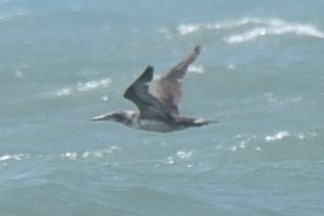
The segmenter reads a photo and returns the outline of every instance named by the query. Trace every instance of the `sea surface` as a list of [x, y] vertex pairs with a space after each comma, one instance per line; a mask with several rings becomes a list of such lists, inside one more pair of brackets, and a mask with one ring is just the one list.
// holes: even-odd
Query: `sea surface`
[[[324, 215], [324, 1], [234, 0], [187, 0], [171, 1], [127, 0], [115, 1], [59, 0], [55, 1], [33, 0], [0, 0], [0, 216], [219, 216], [319, 216]], [[115, 123], [105, 122], [91, 122], [91, 117], [118, 109], [137, 109], [134, 105], [122, 97], [125, 88], [149, 65], [154, 65], [156, 78], [173, 66], [193, 49], [196, 44], [201, 44], [203, 48], [198, 60], [190, 67], [184, 83], [184, 96], [180, 108], [183, 115], [219, 121], [209, 126], [162, 134], [134, 130]]]

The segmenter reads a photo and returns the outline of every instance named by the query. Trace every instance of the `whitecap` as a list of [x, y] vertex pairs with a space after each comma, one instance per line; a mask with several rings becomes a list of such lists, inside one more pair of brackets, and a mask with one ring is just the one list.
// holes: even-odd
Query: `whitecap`
[[[193, 34], [200, 33], [204, 31], [210, 32], [211, 31], [224, 31], [222, 32], [237, 31], [235, 30], [242, 31], [244, 28], [243, 32], [235, 33], [224, 37], [224, 42], [231, 44], [243, 43], [258, 39], [258, 38], [266, 36], [277, 35], [292, 34], [300, 36], [305, 36], [319, 38], [324, 39], [324, 32], [320, 30], [316, 27], [310, 24], [288, 22], [278, 18], [268, 18], [244, 17], [237, 20], [231, 21], [220, 22], [210, 23], [182, 23], [177, 27], [177, 31], [181, 36], [185, 36]], [[160, 32], [166, 35], [170, 38], [171, 37], [170, 33], [167, 29], [163, 28]]]
[[122, 150], [122, 148], [118, 146], [112, 146], [104, 151], [109, 154], [116, 152], [118, 152]]
[[98, 158], [102, 158], [104, 154], [104, 152], [102, 151], [93, 151], [91, 154], [92, 156]]
[[0, 157], [0, 161], [6, 161], [11, 159], [12, 158], [11, 155], [4, 155]]
[[57, 97], [68, 96], [73, 95], [73, 94], [82, 92], [86, 92], [94, 90], [100, 88], [108, 87], [111, 83], [111, 79], [107, 78], [103, 79], [95, 81], [84, 82], [80, 82], [70, 87], [65, 87], [56, 91], [48, 94], [51, 96]]
[[239, 148], [235, 145], [231, 147], [230, 150], [231, 151], [235, 151]]
[[108, 86], [111, 82], [111, 81], [108, 77], [107, 79], [103, 79], [98, 81], [90, 81], [85, 83], [81, 83], [81, 82], [77, 84], [76, 91], [80, 92], [87, 91], [88, 91], [102, 87], [104, 87]]
[[236, 43], [241, 43], [245, 42], [250, 41], [258, 37], [266, 35], [267, 30], [264, 28], [257, 28], [241, 34], [233, 35], [225, 39], [226, 42], [231, 44]]
[[192, 158], [192, 151], [178, 151], [177, 153], [177, 157], [184, 160], [188, 160]]
[[110, 98], [106, 95], [105, 94], [102, 98], [102, 101], [108, 101], [109, 99]]
[[13, 160], [18, 161], [25, 159], [27, 159], [29, 156], [29, 154], [23, 153], [19, 153], [21, 154], [16, 154], [8, 155], [10, 154], [6, 155], [0, 156], [0, 162], [3, 161]]
[[81, 157], [85, 159], [89, 157], [90, 153], [87, 151], [83, 153]]
[[254, 149], [257, 151], [262, 151], [262, 148], [259, 146], [258, 146]]
[[235, 138], [239, 140], [238, 144], [230, 148], [231, 151], [236, 151], [238, 149], [247, 149], [249, 144], [254, 140], [257, 138], [256, 135], [239, 134], [238, 134], [234, 136], [236, 137]]
[[317, 136], [317, 133], [313, 132], [305, 132], [307, 133], [302, 132], [298, 134], [297, 133], [297, 138], [300, 140], [311, 139]]
[[178, 31], [180, 34], [181, 35], [186, 35], [198, 32], [198, 31], [204, 27], [204, 26], [200, 24], [190, 23], [188, 24], [180, 24], [178, 27]]
[[266, 136], [265, 139], [268, 142], [272, 142], [284, 139], [285, 138], [290, 136], [290, 133], [287, 131], [281, 131], [276, 134], [272, 135], [270, 135]]
[[203, 30], [213, 31], [218, 30], [227, 30], [243, 26], [250, 24], [259, 24], [263, 22], [259, 19], [253, 18], [244, 18], [234, 21], [219, 22], [213, 23], [184, 23], [180, 24], [177, 28], [178, 33], [181, 35], [187, 35], [197, 33]]
[[324, 32], [319, 30], [315, 26], [308, 24], [296, 23], [292, 23], [279, 19], [266, 19], [264, 20], [260, 20], [256, 22], [251, 22], [254, 27], [244, 32], [236, 34], [232, 34], [224, 39], [226, 43], [232, 44], [239, 43], [243, 43], [255, 40], [261, 37], [275, 35], [294, 34], [300, 36], [305, 36], [319, 38], [324, 39]]
[[240, 148], [242, 149], [246, 149], [247, 147], [247, 142], [245, 141], [241, 141], [239, 145]]
[[188, 72], [200, 74], [203, 74], [205, 71], [202, 65], [190, 65], [188, 69]]
[[187, 168], [193, 168], [193, 164], [189, 164], [188, 163]]
[[117, 146], [112, 146], [106, 149], [100, 150], [86, 151], [79, 153], [75, 151], [68, 151], [62, 154], [61, 155], [62, 158], [67, 158], [73, 160], [77, 159], [78, 158], [84, 159], [93, 158], [102, 158], [106, 155], [112, 154], [114, 153], [122, 150], [123, 149]]
[[174, 161], [173, 157], [169, 157], [167, 158], [167, 162], [170, 166], [171, 165], [175, 164], [175, 159]]
[[290, 96], [285, 98], [279, 97], [274, 95], [274, 93], [270, 92], [268, 92], [263, 95], [266, 100], [271, 103], [277, 102], [282, 103], [298, 103], [302, 101], [303, 100], [303, 96], [301, 95]]
[[61, 155], [61, 157], [66, 158], [68, 158], [72, 160], [76, 159], [78, 157], [78, 153], [77, 152], [73, 152], [69, 151]]

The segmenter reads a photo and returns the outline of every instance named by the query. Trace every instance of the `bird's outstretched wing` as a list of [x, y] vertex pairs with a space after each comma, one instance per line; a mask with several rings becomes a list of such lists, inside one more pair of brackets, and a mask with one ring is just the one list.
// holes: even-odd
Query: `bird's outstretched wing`
[[196, 60], [201, 50], [201, 45], [197, 45], [191, 53], [170, 70], [165, 76], [161, 77], [156, 85], [155, 90], [156, 97], [162, 102], [168, 112], [177, 117], [179, 114], [178, 104], [180, 103], [182, 96], [182, 80], [188, 68], [188, 66]]
[[136, 79], [127, 89], [124, 94], [125, 98], [133, 102], [139, 108], [141, 118], [146, 119], [161, 119], [170, 121], [174, 119], [167, 111], [164, 106], [162, 102], [149, 93], [149, 88], [148, 83], [152, 81], [153, 77], [153, 70], [154, 70], [152, 66], [148, 66], [138, 79]]

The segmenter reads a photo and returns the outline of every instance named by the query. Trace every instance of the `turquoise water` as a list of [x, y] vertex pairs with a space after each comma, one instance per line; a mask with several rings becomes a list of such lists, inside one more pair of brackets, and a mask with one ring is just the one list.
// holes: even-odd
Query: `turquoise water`
[[[166, 1], [159, 3], [145, 0], [133, 1], [38, 1], [0, 0], [0, 84], [1, 98], [0, 115], [0, 213], [7, 216], [16, 215], [188, 215], [280, 215], [289, 216], [321, 215], [324, 211], [324, 117], [324, 61], [324, 3], [320, 1], [208, 1]], [[203, 50], [198, 60], [190, 67], [185, 82], [181, 112], [185, 115], [220, 121], [215, 125], [168, 134], [141, 132], [114, 123], [96, 123], [89, 121], [93, 116], [121, 108], [136, 109], [133, 104], [122, 98], [123, 91], [149, 64], [155, 67], [157, 77], [175, 64], [197, 44], [203, 44]]]

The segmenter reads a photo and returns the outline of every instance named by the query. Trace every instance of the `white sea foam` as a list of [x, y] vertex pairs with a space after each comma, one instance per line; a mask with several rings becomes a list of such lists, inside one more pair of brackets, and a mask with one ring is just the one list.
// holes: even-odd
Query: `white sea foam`
[[235, 151], [239, 148], [235, 145], [231, 147], [230, 149], [231, 151]]
[[110, 148], [101, 150], [88, 151], [77, 153], [79, 152], [73, 151], [68, 151], [62, 154], [61, 155], [62, 158], [67, 158], [72, 160], [79, 159], [96, 158], [100, 158], [105, 157], [105, 156], [122, 150], [120, 147], [116, 146], [111, 146]]
[[[295, 139], [304, 140], [308, 140], [317, 137], [317, 133], [315, 132], [306, 132], [292, 133], [286, 130], [282, 130], [274, 134], [268, 135], [261, 137], [265, 142], [274, 142], [283, 140], [286, 138], [290, 137]], [[230, 149], [231, 151], [235, 151], [239, 149], [246, 149], [251, 147], [256, 140], [259, 141], [260, 137], [258, 137], [255, 135], [247, 135], [239, 134], [234, 137], [239, 140], [238, 144], [236, 145], [231, 146]], [[261, 150], [261, 147], [254, 147], [257, 151]]]
[[195, 33], [204, 28], [204, 25], [194, 23], [190, 23], [188, 24], [182, 24], [178, 26], [178, 32], [182, 35], [186, 35], [190, 34]]
[[[174, 165], [178, 163], [176, 162], [185, 161], [190, 161], [192, 158], [193, 152], [191, 151], [186, 151], [180, 150], [176, 152], [175, 156], [171, 156], [167, 157], [166, 163], [169, 165]], [[187, 164], [187, 168], [192, 168], [193, 166], [193, 164]]]
[[94, 90], [100, 88], [108, 87], [111, 83], [111, 79], [107, 78], [105, 79], [101, 79], [103, 80], [85, 82], [85, 83], [80, 82], [70, 87], [65, 87], [54, 92], [50, 93], [51, 96], [58, 97], [73, 95], [73, 94], [82, 92], [86, 92]]
[[192, 158], [192, 151], [178, 151], [177, 153], [177, 157], [184, 160], [188, 160]]
[[177, 31], [180, 35], [184, 36], [204, 32], [217, 31], [221, 31], [231, 35], [223, 37], [225, 42], [231, 44], [243, 43], [255, 40], [261, 37], [274, 35], [295, 34], [293, 35], [312, 37], [324, 39], [324, 32], [320, 30], [316, 27], [310, 24], [296, 23], [288, 22], [281, 19], [275, 18], [271, 18], [267, 19], [261, 18], [246, 17], [237, 20], [224, 22], [212, 23], [189, 23], [181, 24], [177, 27]]
[[21, 154], [15, 154], [9, 155], [11, 154], [0, 156], [0, 162], [12, 160], [19, 161], [25, 159], [29, 157], [29, 154], [23, 153], [19, 153]]
[[281, 131], [273, 135], [269, 135], [265, 137], [265, 140], [268, 142], [272, 142], [284, 139], [285, 138], [291, 136], [291, 134], [287, 131]]
[[313, 139], [311, 138], [317, 137], [317, 133], [315, 132], [308, 132], [304, 133], [306, 132], [302, 132], [298, 134], [297, 133], [297, 138], [301, 140], [309, 139]]
[[106, 95], [105, 94], [102, 98], [103, 101], [108, 101], [109, 99], [110, 98]]
[[247, 145], [247, 142], [245, 141], [241, 141], [239, 145], [240, 148], [242, 149], [246, 149], [247, 147], [246, 143]]
[[10, 155], [4, 155], [0, 157], [0, 161], [4, 161], [9, 160], [13, 157]]
[[177, 29], [178, 33], [181, 35], [187, 35], [197, 33], [203, 31], [210, 31], [225, 30], [229, 30], [235, 28], [244, 26], [250, 24], [259, 24], [263, 22], [259, 19], [253, 18], [244, 18], [234, 21], [223, 22], [215, 23], [190, 23], [180, 24]]
[[315, 26], [307, 24], [300, 24], [287, 22], [283, 20], [277, 19], [268, 19], [264, 20], [260, 20], [257, 22], [253, 22], [252, 28], [240, 33], [236, 33], [229, 36], [224, 39], [226, 43], [232, 44], [239, 43], [243, 43], [258, 39], [258, 38], [266, 36], [277, 35], [292, 34], [300, 36], [305, 36], [319, 38], [324, 39], [324, 32], [319, 30]]
[[203, 74], [205, 71], [202, 65], [190, 65], [188, 69], [188, 72], [200, 74]]
[[167, 162], [170, 166], [171, 165], [175, 164], [175, 161], [173, 157], [169, 157], [167, 158]]
[[302, 101], [303, 100], [303, 96], [301, 95], [295, 95], [283, 98], [279, 96], [274, 95], [274, 93], [270, 92], [268, 92], [263, 95], [266, 100], [271, 103], [282, 103], [280, 104], [287, 103], [298, 103]]
[[78, 157], [78, 153], [77, 152], [73, 152], [69, 151], [65, 153], [60, 156], [67, 158], [68, 158], [73, 160], [77, 158]]
[[242, 150], [247, 149], [249, 145], [257, 139], [257, 136], [255, 135], [239, 134], [238, 134], [234, 137], [239, 140], [237, 145], [231, 147], [230, 149], [231, 151], [235, 151], [239, 149]]
[[254, 148], [256, 149], [254, 150], [258, 151], [262, 151], [262, 148], [259, 146], [258, 146]]

